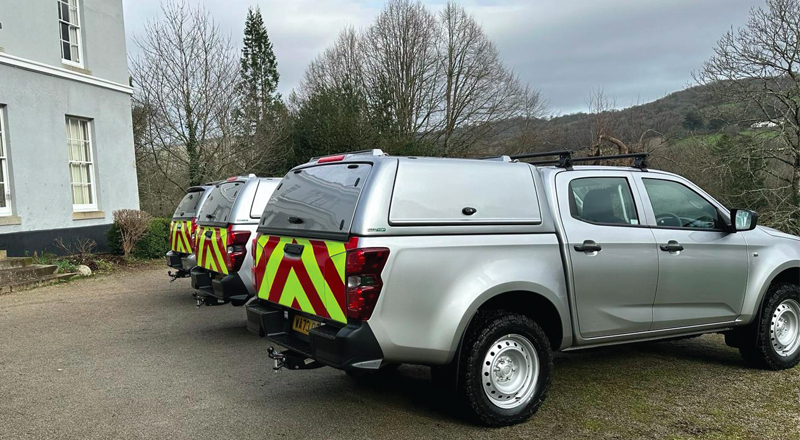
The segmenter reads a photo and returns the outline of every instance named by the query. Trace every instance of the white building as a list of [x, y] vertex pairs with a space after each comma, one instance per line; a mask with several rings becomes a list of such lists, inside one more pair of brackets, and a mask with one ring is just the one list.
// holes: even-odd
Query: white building
[[59, 236], [68, 242], [79, 236], [94, 239], [102, 250], [105, 245], [105, 234], [112, 221], [112, 211], [123, 208], [139, 209], [132, 131], [129, 77], [127, 63], [122, 0], [0, 0], [0, 177], [0, 249], [6, 249], [10, 255], [21, 255], [27, 252], [53, 250], [53, 240]]

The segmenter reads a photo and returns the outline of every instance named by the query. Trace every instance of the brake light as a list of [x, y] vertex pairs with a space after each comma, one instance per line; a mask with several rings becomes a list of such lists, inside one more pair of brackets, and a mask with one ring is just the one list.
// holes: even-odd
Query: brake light
[[334, 156], [329, 156], [323, 157], [317, 160], [317, 163], [324, 163], [340, 161], [344, 160], [345, 156], [343, 155], [332, 155]]
[[383, 283], [381, 277], [381, 273], [388, 259], [390, 249], [384, 248], [361, 248], [347, 250], [345, 275], [346, 283], [346, 298], [347, 308], [346, 312], [347, 318], [363, 321], [368, 320], [372, 314], [382, 289]]
[[236, 176], [232, 176], [228, 178], [227, 177], [226, 182], [233, 182], [237, 180], [239, 178]]
[[247, 254], [246, 246], [251, 234], [250, 231], [235, 231], [232, 229], [233, 225], [228, 225], [228, 240], [226, 265], [230, 273], [231, 272], [235, 272], [239, 270]]
[[192, 218], [191, 222], [190, 237], [190, 246], [193, 254], [197, 252], [196, 232], [198, 227], [197, 221], [197, 218]]

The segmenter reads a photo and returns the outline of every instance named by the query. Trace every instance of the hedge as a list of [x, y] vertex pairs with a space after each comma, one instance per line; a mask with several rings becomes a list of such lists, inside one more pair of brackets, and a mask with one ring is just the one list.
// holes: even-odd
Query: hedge
[[[171, 219], [165, 218], [155, 218], [150, 221], [147, 231], [135, 246], [132, 253], [136, 258], [149, 259], [162, 258], [170, 250], [169, 237], [169, 228]], [[113, 223], [107, 234], [107, 246], [112, 253], [122, 255], [121, 237], [119, 231], [119, 226]]]

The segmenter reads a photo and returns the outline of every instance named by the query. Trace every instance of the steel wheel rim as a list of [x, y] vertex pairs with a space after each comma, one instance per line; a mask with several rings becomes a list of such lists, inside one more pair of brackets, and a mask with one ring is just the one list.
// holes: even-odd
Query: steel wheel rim
[[500, 338], [489, 347], [484, 358], [481, 371], [484, 391], [490, 402], [499, 408], [508, 409], [516, 408], [526, 404], [532, 398], [537, 386], [540, 370], [540, 366], [537, 352], [530, 340], [523, 336], [516, 334], [510, 334]]
[[794, 356], [800, 348], [800, 303], [793, 299], [789, 299], [782, 302], [775, 310], [771, 321], [770, 332], [771, 342], [775, 351], [779, 356], [786, 357]]

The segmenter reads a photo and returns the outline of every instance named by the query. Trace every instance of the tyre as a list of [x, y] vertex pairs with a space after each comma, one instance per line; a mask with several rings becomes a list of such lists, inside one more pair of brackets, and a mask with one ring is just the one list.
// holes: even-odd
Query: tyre
[[545, 398], [550, 386], [553, 366], [553, 356], [548, 338], [538, 324], [526, 316], [504, 311], [478, 312], [465, 336], [459, 370], [458, 393], [472, 415], [482, 424], [493, 427], [510, 425], [526, 421], [538, 410]]
[[782, 370], [792, 368], [800, 363], [800, 287], [792, 284], [781, 284], [770, 287], [766, 295], [762, 311], [758, 320], [752, 324], [750, 331], [756, 332], [754, 341], [741, 347], [739, 351], [747, 363], [757, 368], [772, 370]]

